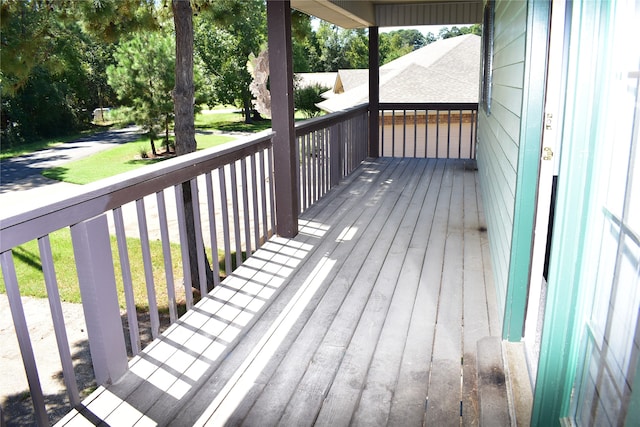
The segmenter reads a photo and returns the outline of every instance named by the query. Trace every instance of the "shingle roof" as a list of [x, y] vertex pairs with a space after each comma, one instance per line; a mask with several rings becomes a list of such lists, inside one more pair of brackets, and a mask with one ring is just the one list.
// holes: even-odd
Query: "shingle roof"
[[[435, 42], [401, 57], [380, 67], [380, 102], [477, 102], [479, 89], [480, 57], [481, 37], [474, 35], [464, 35]], [[368, 70], [357, 70], [366, 72], [352, 73], [344, 73], [360, 77], [360, 84], [351, 80], [349, 89], [345, 86], [345, 92], [333, 96], [317, 105], [324, 110], [331, 112], [345, 109], [368, 101]], [[340, 72], [336, 82], [341, 78]]]

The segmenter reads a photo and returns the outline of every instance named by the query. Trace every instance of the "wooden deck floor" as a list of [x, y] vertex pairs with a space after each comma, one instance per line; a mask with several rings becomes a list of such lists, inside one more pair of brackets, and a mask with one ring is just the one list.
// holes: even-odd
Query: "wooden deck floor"
[[115, 384], [98, 390], [59, 424], [80, 425], [246, 425], [250, 426], [299, 425], [470, 425], [477, 423], [475, 360], [477, 339], [499, 333], [484, 220], [473, 161], [451, 160], [379, 159], [367, 162], [323, 200], [308, 210], [300, 221], [300, 234], [294, 239], [273, 238], [229, 278], [131, 362], [131, 370]]

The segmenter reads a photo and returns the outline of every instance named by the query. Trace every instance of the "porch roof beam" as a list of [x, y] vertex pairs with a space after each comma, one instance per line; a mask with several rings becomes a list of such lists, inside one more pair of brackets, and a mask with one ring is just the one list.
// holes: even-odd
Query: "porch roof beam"
[[481, 23], [483, 15], [483, 0], [363, 0], [359, 1], [337, 0], [290, 0], [293, 8], [345, 28], [387, 27], [400, 26], [468, 24]]

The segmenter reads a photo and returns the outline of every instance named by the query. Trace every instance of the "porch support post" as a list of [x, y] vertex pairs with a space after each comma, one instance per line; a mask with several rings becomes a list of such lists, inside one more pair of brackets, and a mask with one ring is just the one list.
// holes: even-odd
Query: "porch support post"
[[294, 124], [293, 79], [291, 29], [291, 8], [289, 0], [267, 0], [267, 7], [268, 45], [269, 53], [272, 128], [275, 133], [273, 140], [274, 162], [274, 179], [276, 210], [276, 233], [283, 237], [294, 237], [298, 232], [298, 206], [296, 144]]
[[87, 329], [90, 350], [96, 381], [100, 385], [112, 383], [125, 373], [128, 365], [126, 350], [120, 315], [107, 218], [105, 214], [71, 226], [71, 234], [80, 290]]
[[374, 158], [379, 157], [379, 36], [378, 27], [369, 27], [369, 151], [368, 156]]

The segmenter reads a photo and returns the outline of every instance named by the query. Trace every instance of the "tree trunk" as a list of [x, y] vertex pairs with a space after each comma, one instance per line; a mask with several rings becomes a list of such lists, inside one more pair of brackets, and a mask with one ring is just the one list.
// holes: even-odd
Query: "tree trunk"
[[[173, 91], [175, 122], [175, 140], [176, 154], [181, 155], [196, 151], [194, 116], [193, 49], [194, 43], [192, 12], [190, 0], [172, 0], [172, 8], [174, 21], [176, 42], [176, 54], [175, 87]], [[192, 281], [191, 287], [199, 290], [200, 286], [197, 261], [196, 232], [194, 224], [194, 217], [195, 213], [193, 208], [190, 181], [182, 183], [188, 245], [189, 245], [189, 258]], [[210, 265], [203, 247], [202, 249], [205, 253], [207, 280], [207, 290], [212, 289], [213, 283]]]
[[244, 108], [245, 123], [247, 124], [251, 124], [253, 123], [252, 112], [252, 107], [251, 98], [246, 96], [244, 96], [243, 104]]
[[171, 152], [170, 148], [169, 131], [169, 119], [167, 115], [165, 115], [165, 149], [167, 154]]
[[175, 121], [176, 154], [180, 155], [192, 152], [196, 150], [194, 118], [193, 44], [194, 43], [192, 13], [190, 0], [172, 0], [172, 5], [174, 21], [176, 42], [176, 54], [175, 87], [173, 93]]
[[150, 136], [150, 142], [152, 154], [155, 158], [157, 156], [157, 152], [156, 147], [155, 145], [153, 136]]

